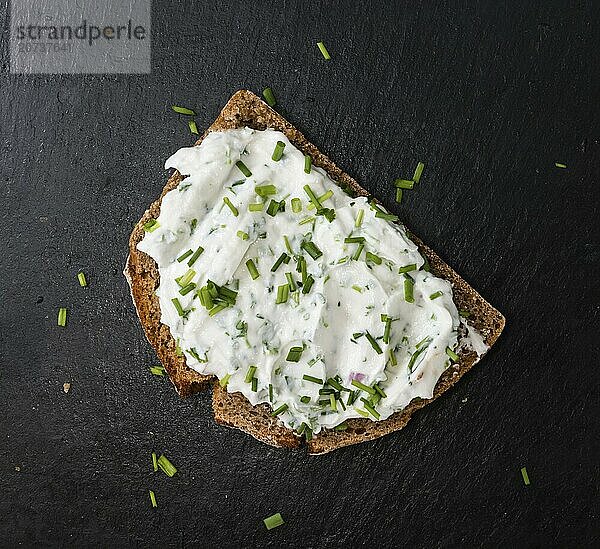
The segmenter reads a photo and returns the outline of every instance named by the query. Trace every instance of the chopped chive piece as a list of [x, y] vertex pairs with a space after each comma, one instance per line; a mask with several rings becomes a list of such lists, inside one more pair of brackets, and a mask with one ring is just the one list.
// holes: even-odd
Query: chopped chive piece
[[383, 351], [373, 336], [367, 331], [366, 330], [365, 335], [366, 337], [377, 354], [382, 354]]
[[252, 173], [243, 162], [244, 161], [238, 160], [236, 163], [236, 167], [242, 172], [245, 177], [249, 177], [253, 174]]
[[219, 303], [219, 304], [210, 309], [208, 314], [211, 318], [217, 314], [228, 307], [230, 305], [227, 303]]
[[363, 243], [365, 242], [365, 238], [363, 237], [348, 237], [344, 239], [345, 244], [346, 243]]
[[269, 387], [269, 401], [272, 402], [273, 402], [273, 385], [270, 383], [268, 387]]
[[172, 105], [171, 107], [173, 111], [179, 114], [189, 115], [190, 116], [195, 116], [196, 114], [194, 110], [187, 108], [175, 105]]
[[526, 485], [530, 485], [530, 481], [526, 467], [522, 467], [521, 470], [521, 472], [524, 484]]
[[306, 441], [310, 441], [312, 439], [313, 433], [313, 432], [307, 424], [303, 423], [304, 427], [305, 425], [304, 431], [305, 439]]
[[259, 185], [255, 186], [255, 193], [260, 196], [262, 197], [266, 197], [271, 195], [275, 195], [277, 192], [276, 186], [272, 184], [269, 184], [265, 185]]
[[383, 342], [387, 344], [389, 344], [390, 340], [391, 330], [392, 318], [388, 317], [387, 317], [385, 321], [385, 326], [383, 338]]
[[233, 214], [233, 215], [237, 217], [239, 215], [239, 211], [238, 210], [233, 204], [228, 197], [223, 197], [223, 201], [229, 208]]
[[196, 122], [193, 120], [189, 120], [188, 122], [188, 126], [191, 133], [197, 135], [199, 134]]
[[372, 395], [376, 395], [376, 390], [369, 386], [364, 384], [359, 381], [355, 379], [353, 379], [351, 383], [351, 384], [359, 389], [368, 393]]
[[287, 272], [285, 275], [287, 279], [289, 288], [291, 292], [295, 291], [297, 288], [296, 284], [293, 278], [293, 274], [291, 272]]
[[83, 272], [79, 272], [77, 275], [78, 280], [81, 287], [86, 287], [87, 285], [87, 281], [84, 273]]
[[[347, 423], [345, 422], [342, 423], [334, 427], [334, 430], [337, 431], [345, 431], [348, 427]], [[340, 402], [341, 404], [341, 401]]]
[[282, 157], [285, 146], [285, 143], [281, 141], [277, 141], [275, 148], [272, 155], [272, 160], [275, 161], [279, 161]]
[[288, 408], [288, 404], [283, 404], [271, 412], [271, 416], [275, 417], [286, 411]]
[[303, 284], [302, 291], [303, 294], [308, 294], [314, 283], [314, 279], [312, 275], [308, 275], [306, 279]]
[[306, 217], [299, 222], [299, 225], [303, 225], [314, 221], [316, 217], [312, 216], [307, 216], [309, 217]]
[[443, 295], [443, 292], [441, 291], [436, 291], [429, 296], [431, 300], [434, 300]]
[[181, 287], [184, 287], [188, 285], [192, 280], [196, 274], [196, 271], [192, 269], [188, 269], [188, 270], [183, 276], [179, 278], [178, 283]]
[[352, 255], [352, 259], [355, 260], [359, 260], [360, 257], [364, 248], [364, 244], [360, 244], [357, 248], [354, 254]]
[[302, 210], [302, 203], [300, 199], [298, 198], [293, 198], [291, 201], [291, 205], [293, 213], [300, 213]]
[[232, 374], [228, 373], [220, 380], [219, 381], [219, 385], [224, 388], [225, 387], [226, 387], [231, 377], [231, 375]]
[[419, 183], [420, 179], [421, 176], [424, 169], [424, 163], [420, 162], [418, 162], [412, 179], [415, 183]]
[[415, 182], [413, 180], [397, 179], [396, 179], [394, 183], [396, 187], [396, 188], [405, 189], [413, 189], [414, 185]]
[[399, 274], [402, 274], [407, 273], [413, 271], [417, 269], [417, 265], [415, 264], [410, 264], [399, 268]]
[[359, 228], [362, 224], [364, 216], [364, 210], [362, 209], [360, 209], [357, 215], [355, 222], [355, 227]]
[[429, 271], [431, 270], [429, 262], [427, 258], [425, 258], [424, 263], [422, 267], [423, 270], [427, 272], [431, 272]]
[[249, 258], [246, 262], [246, 266], [252, 279], [254, 280], [258, 278], [260, 275], [253, 260]]
[[300, 359], [304, 349], [300, 346], [295, 346], [297, 347], [291, 347], [286, 358], [286, 361], [291, 362], [299, 362]]
[[163, 367], [161, 366], [154, 366], [150, 368], [150, 370], [151, 374], [159, 376], [164, 377], [165, 373], [165, 371]]
[[243, 231], [239, 230], [237, 231], [237, 235], [240, 239], [244, 240], [248, 240], [249, 238], [249, 234]]
[[287, 264], [289, 261], [289, 257], [287, 253], [283, 252], [276, 261], [273, 265], [271, 269], [271, 272], [276, 272], [280, 266], [281, 264], [285, 262]]
[[[305, 185], [303, 188], [308, 196], [311, 203], [317, 210], [321, 210], [322, 209], [322, 205], [312, 189], [309, 185]], [[309, 207], [310, 209], [310, 204]]]
[[459, 357], [450, 347], [447, 347], [445, 351], [448, 356], [450, 357], [453, 362], [458, 362], [460, 358]]
[[282, 203], [272, 199], [269, 204], [266, 211], [269, 215], [273, 217], [280, 211], [281, 204]]
[[334, 388], [336, 390], [340, 392], [343, 391], [347, 391], [347, 389], [342, 386], [337, 380], [333, 378], [329, 378], [328, 380], [327, 378], [327, 384]]
[[381, 211], [377, 211], [375, 215], [375, 217], [390, 221], [396, 221], [398, 220], [398, 216]]
[[312, 157], [309, 155], [305, 155], [304, 160], [305, 160], [304, 165], [304, 172], [308, 174], [312, 173], [311, 172], [312, 164]]
[[390, 365], [392, 366], [396, 366], [397, 364], [397, 358], [393, 349], [390, 349], [389, 351], [390, 361]]
[[248, 369], [247, 373], [244, 380], [247, 383], [251, 383], [255, 373], [257, 369], [257, 366], [251, 365]]
[[156, 498], [154, 491], [150, 490], [149, 491], [149, 495], [152, 507], [155, 508], [157, 507], [157, 503]]
[[396, 194], [395, 199], [397, 203], [401, 203], [402, 201], [403, 195], [403, 191], [401, 188], [397, 188], [396, 190]]
[[323, 385], [323, 380], [319, 378], [305, 374], [304, 376], [303, 374], [303, 380], [318, 384]]
[[377, 419], [380, 419], [380, 415], [375, 409], [370, 402], [366, 399], [362, 398], [361, 400], [363, 401], [364, 407], [371, 415]]
[[560, 163], [556, 162], [555, 165], [557, 168], [566, 169], [567, 167], [567, 165], [563, 163]]
[[189, 293], [196, 288], [196, 284], [192, 282], [187, 285], [183, 287], [179, 290], [179, 293], [183, 296], [187, 295]]
[[158, 471], [158, 467], [157, 456], [155, 452], [152, 452], [151, 457], [152, 455], [153, 470], [154, 472]]
[[323, 255], [320, 249], [311, 241], [306, 241], [302, 242], [301, 247], [306, 250], [307, 253], [315, 260], [322, 256]]
[[335, 394], [331, 393], [329, 397], [330, 405], [331, 409], [336, 412], [337, 410], [335, 395]]
[[367, 418], [369, 417], [369, 413], [367, 411], [359, 409], [360, 408], [354, 408], [354, 410], [362, 416]]
[[414, 281], [409, 277], [407, 275], [404, 281], [404, 293], [405, 301], [410, 303], [414, 303], [414, 294], [413, 296]]
[[285, 523], [280, 513], [277, 513], [273, 515], [264, 519], [263, 520], [264, 523], [268, 531]]
[[373, 387], [380, 396], [380, 397], [385, 398], [387, 397], [386, 393], [384, 391], [379, 385], [378, 383], [376, 384], [374, 384]]
[[248, 211], [254, 212], [261, 211], [263, 210], [264, 204], [262, 203], [250, 203], [248, 206]]
[[329, 60], [331, 59], [330, 55], [323, 42], [318, 42], [317, 45], [321, 53], [325, 59], [325, 60]]
[[469, 318], [471, 314], [469, 311], [465, 310], [459, 310], [459, 315], [464, 318]]
[[251, 389], [253, 392], [257, 392], [258, 386], [258, 380], [255, 376], [251, 381]]
[[187, 265], [190, 267], [192, 266], [203, 252], [204, 250], [200, 245], [198, 248], [193, 254], [188, 261]]
[[160, 225], [158, 221], [155, 219], [151, 219], [144, 223], [143, 228], [145, 232], [149, 232], [150, 233], [157, 229]]
[[190, 249], [188, 250], [178, 257], [177, 256], [177, 261], [180, 262], [184, 261], [186, 258], [193, 254], [193, 251]]
[[347, 401], [347, 406], [351, 406], [355, 401], [360, 393], [360, 390], [355, 390], [350, 392]]
[[158, 458], [157, 463], [160, 469], [169, 477], [173, 477], [177, 471], [175, 467], [169, 460], [166, 456], [162, 455]]
[[368, 262], [374, 263], [378, 265], [382, 264], [382, 258], [378, 256], [377, 255], [367, 251], [365, 255], [365, 261]]
[[[318, 202], [321, 204], [333, 196], [333, 190], [329, 190], [317, 198]], [[308, 205], [308, 209], [315, 209], [316, 205], [312, 202]]]
[[268, 87], [264, 89], [262, 93], [265, 100], [270, 107], [274, 107], [276, 104], [276, 100], [272, 90], [270, 87]]
[[352, 285], [352, 289], [353, 289], [359, 293], [361, 293], [363, 292], [363, 288], [357, 285]]
[[309, 396], [302, 396], [300, 399], [301, 402], [305, 404], [306, 404], [310, 403], [311, 399]]
[[171, 300], [179, 316], [184, 316], [184, 310], [179, 301], [177, 297], [171, 299]]
[[278, 286], [278, 288], [276, 300], [276, 304], [282, 304], [287, 302], [288, 301], [289, 293], [289, 288], [288, 284], [286, 284]]
[[292, 255], [293, 253], [289, 240], [287, 235], [283, 235], [284, 243], [288, 253]]

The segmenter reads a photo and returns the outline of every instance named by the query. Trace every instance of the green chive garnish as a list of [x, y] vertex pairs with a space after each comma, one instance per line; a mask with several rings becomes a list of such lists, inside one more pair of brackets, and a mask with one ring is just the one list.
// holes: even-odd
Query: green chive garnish
[[420, 179], [421, 176], [424, 169], [424, 165], [422, 162], [418, 162], [417, 166], [414, 173], [412, 180], [416, 183], [419, 183]]
[[405, 189], [413, 189], [414, 185], [415, 182], [413, 180], [397, 179], [393, 182], [396, 187], [396, 188]]
[[304, 294], [308, 294], [314, 283], [314, 279], [312, 275], [309, 275], [306, 279], [303, 284], [302, 293]]
[[285, 143], [281, 141], [277, 141], [275, 148], [272, 155], [272, 160], [275, 161], [279, 161], [282, 157], [285, 146]]
[[196, 288], [196, 284], [192, 282], [187, 285], [183, 287], [179, 290], [179, 292], [182, 296], [186, 295]]
[[149, 491], [149, 495], [151, 502], [152, 507], [155, 508], [157, 507], [157, 503], [156, 498], [154, 491], [150, 490]]
[[293, 274], [291, 272], [287, 272], [285, 275], [288, 282], [288, 284], [290, 292], [294, 292], [297, 288], [296, 284], [293, 278]]
[[257, 369], [257, 366], [251, 365], [248, 370], [244, 380], [247, 383], [251, 383], [255, 373]]
[[250, 203], [248, 206], [248, 211], [254, 212], [261, 211], [263, 210], [264, 204], [262, 203]]
[[557, 168], [566, 169], [567, 167], [567, 165], [563, 163], [560, 163], [556, 162], [555, 165]]
[[160, 225], [158, 221], [155, 219], [151, 219], [144, 223], [143, 228], [145, 232], [149, 232], [150, 233], [157, 229]]
[[197, 114], [191, 109], [175, 105], [172, 105], [171, 107], [173, 111], [179, 114], [181, 114], [190, 116], [194, 116]]
[[320, 249], [311, 241], [306, 241], [302, 242], [301, 247], [315, 260], [322, 256], [323, 255]]
[[57, 320], [57, 325], [62, 327], [66, 327], [67, 313], [67, 308], [59, 308]]
[[158, 458], [157, 463], [160, 469], [169, 477], [173, 477], [177, 471], [175, 467], [169, 460], [166, 456], [162, 455]]
[[377, 419], [380, 419], [380, 415], [375, 409], [372, 405], [367, 399], [361, 398], [362, 402], [363, 400], [364, 407], [371, 415]]
[[387, 344], [389, 344], [390, 340], [391, 330], [392, 318], [388, 317], [387, 317], [385, 321], [385, 326], [383, 338], [383, 342]]
[[365, 255], [365, 261], [373, 263], [379, 265], [382, 263], [382, 258], [378, 256], [377, 255], [367, 251]]
[[151, 374], [159, 376], [164, 377], [165, 371], [163, 366], [161, 365], [157, 366], [150, 367], [150, 370]]
[[373, 387], [379, 395], [382, 398], [386, 398], [387, 396], [383, 389], [380, 387], [378, 383], [376, 384], [374, 384]]
[[315, 216], [308, 216], [304, 218], [297, 224], [302, 225], [315, 221]]
[[276, 304], [282, 304], [287, 302], [288, 301], [289, 293], [289, 288], [288, 284], [286, 284], [278, 286], [278, 288], [276, 300]]
[[233, 204], [228, 197], [223, 197], [223, 201], [229, 208], [233, 214], [233, 215], [237, 217], [239, 215], [239, 211], [238, 210]]
[[272, 184], [268, 184], [266, 185], [259, 185], [255, 186], [255, 193], [261, 197], [265, 197], [271, 195], [275, 195], [277, 192], [276, 186]]
[[303, 188], [308, 196], [310, 201], [314, 207], [318, 210], [322, 210], [322, 206], [317, 197], [312, 189], [309, 185], [305, 185]]
[[319, 378], [305, 374], [304, 376], [303, 374], [303, 380], [318, 384], [323, 385], [323, 380]]
[[291, 362], [299, 362], [300, 359], [303, 352], [303, 347], [295, 346], [297, 347], [291, 347], [286, 358], [286, 361]]
[[204, 250], [200, 245], [198, 248], [193, 254], [190, 258], [187, 264], [190, 268], [192, 266], [203, 252]]
[[271, 272], [276, 272], [280, 266], [281, 264], [285, 262], [286, 264], [289, 262], [290, 256], [284, 252], [283, 252], [276, 261], [273, 265], [271, 269]]
[[447, 347], [445, 351], [448, 356], [450, 357], [453, 362], [459, 362], [460, 359], [458, 355], [449, 347]]
[[264, 523], [268, 531], [285, 523], [280, 513], [277, 513], [273, 515], [264, 519], [263, 520]]
[[300, 213], [302, 210], [302, 203], [300, 199], [298, 198], [292, 198], [291, 202], [292, 211], [295, 213]]
[[391, 349], [389, 350], [390, 364], [392, 366], [396, 366], [397, 364], [397, 358], [393, 349]]
[[305, 404], [306, 404], [310, 403], [311, 399], [309, 396], [302, 396], [300, 399], [301, 402]]
[[406, 277], [404, 281], [404, 293], [405, 301], [410, 303], [414, 303], [414, 297], [413, 293], [414, 283], [413, 279], [406, 275], [405, 274]]
[[87, 283], [85, 275], [83, 272], [79, 272], [77, 275], [78, 280], [81, 287], [86, 287], [87, 285]]
[[188, 285], [192, 280], [196, 274], [196, 273], [197, 272], [192, 269], [188, 269], [188, 270], [183, 276], [179, 278], [178, 283], [181, 287], [184, 287]]
[[249, 258], [246, 262], [246, 266], [252, 279], [254, 280], [258, 278], [260, 275], [253, 260]]
[[410, 264], [399, 268], [399, 274], [402, 274], [407, 273], [413, 271], [417, 269], [417, 265], [415, 264]]
[[283, 237], [285, 246], [289, 254], [293, 254], [293, 252], [287, 235], [284, 235]]
[[212, 317], [228, 307], [230, 305], [227, 303], [220, 303], [212, 308], [208, 313], [210, 317]]
[[220, 380], [219, 381], [219, 385], [224, 388], [225, 387], [226, 387], [231, 377], [231, 375], [232, 374], [228, 373]]
[[351, 383], [351, 384], [359, 389], [372, 395], [376, 395], [376, 390], [369, 386], [364, 384], [359, 381], [355, 379], [353, 379]]
[[[318, 203], [321, 204], [333, 196], [333, 192], [332, 190], [328, 190], [322, 195], [318, 197], [317, 198]], [[311, 201], [312, 202], [308, 205], [308, 209], [314, 209], [316, 208], [315, 204]]]
[[188, 126], [191, 133], [197, 135], [199, 134], [196, 122], [193, 120], [189, 120], [188, 122]]
[[366, 337], [377, 354], [382, 354], [383, 352], [381, 348], [373, 336], [367, 331], [366, 330], [365, 335]]
[[348, 237], [344, 239], [345, 244], [346, 243], [363, 243], [365, 242], [365, 238], [363, 237]]
[[272, 199], [269, 204], [267, 208], [267, 214], [268, 214], [273, 217], [279, 212], [281, 203], [277, 201]]
[[184, 316], [184, 310], [179, 301], [177, 297], [171, 299], [171, 300], [179, 316]]
[[263, 90], [263, 96], [270, 107], [274, 107], [276, 104], [276, 100], [272, 90], [269, 86]]
[[271, 416], [275, 417], [286, 411], [288, 408], [288, 404], [283, 404], [271, 412]]
[[345, 422], [342, 423], [334, 427], [334, 430], [337, 431], [343, 431], [347, 429], [348, 427], [347, 423]]
[[323, 42], [318, 42], [317, 45], [321, 53], [326, 60], [330, 60], [330, 55]]
[[312, 173], [311, 172], [312, 164], [312, 157], [309, 155], [305, 155], [304, 160], [305, 160], [304, 167], [304, 172], [308, 174]]
[[375, 217], [383, 219], [389, 221], [396, 221], [398, 220], [398, 216], [381, 211], [377, 211], [375, 215]]
[[360, 244], [357, 248], [355, 252], [352, 256], [353, 261], [354, 260], [358, 260], [359, 259], [364, 248], [364, 244]]
[[270, 383], [268, 387], [269, 393], [269, 401], [272, 402], [273, 402], [273, 385], [271, 384]]
[[249, 234], [243, 231], [239, 230], [237, 231], [237, 235], [240, 239], [244, 240], [248, 240], [249, 238]]
[[355, 227], [359, 228], [362, 224], [362, 223], [364, 216], [364, 210], [362, 209], [360, 209], [357, 215], [355, 222]]
[[329, 400], [332, 411], [337, 411], [336, 401], [335, 396], [334, 394], [330, 394], [330, 400]]
[[521, 470], [521, 472], [524, 484], [526, 485], [530, 485], [530, 481], [526, 467], [522, 467]]
[[177, 261], [180, 262], [181, 262], [194, 253], [193, 252], [190, 248], [189, 250], [188, 250], [178, 257], [177, 256]]
[[242, 172], [245, 177], [249, 177], [253, 174], [241, 160], [236, 161], [236, 167]]
[[443, 295], [443, 292], [441, 291], [436, 291], [429, 296], [431, 300], [434, 300]]
[[151, 457], [152, 455], [153, 470], [154, 472], [158, 471], [158, 469], [157, 456], [155, 452], [152, 452]]
[[352, 285], [352, 289], [353, 289], [359, 293], [361, 293], [363, 292], [363, 288], [357, 285]]
[[397, 203], [401, 203], [402, 201], [403, 195], [403, 191], [401, 188], [397, 188], [396, 190], [396, 194], [395, 199]]
[[255, 376], [251, 381], [251, 389], [253, 392], [257, 392], [258, 386], [258, 380]]

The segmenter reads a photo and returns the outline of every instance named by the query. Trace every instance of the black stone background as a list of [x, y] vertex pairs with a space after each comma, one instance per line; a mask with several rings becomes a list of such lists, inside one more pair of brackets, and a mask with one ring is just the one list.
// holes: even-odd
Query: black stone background
[[[8, 11], [3, 2], [0, 12], [4, 25], [0, 50], [1, 301], [0, 330], [0, 542], [1, 546], [406, 547], [598, 547], [599, 438], [599, 108], [600, 5], [596, 1], [476, 2], [451, 1], [273, 2], [154, 2], [152, 74], [139, 76], [8, 76]], [[454, 389], [418, 414], [404, 430], [379, 440], [318, 457], [266, 447], [245, 434], [214, 424], [208, 393], [181, 401], [167, 381], [148, 374], [157, 357], [142, 335], [122, 273], [130, 229], [167, 180], [162, 162], [178, 148], [193, 143], [185, 120], [169, 110], [172, 103], [196, 108], [198, 128], [206, 128], [236, 89], [259, 91], [271, 85], [282, 113], [438, 252], [508, 318], [505, 331], [489, 355]], [[420, 159], [427, 164], [421, 183], [400, 205], [394, 204], [392, 179], [409, 176]], [[150, 451], [165, 452], [180, 470], [174, 478], [151, 472]], [[262, 518], [281, 511], [286, 525], [267, 533]], [[56, 327], [58, 306], [70, 308], [67, 329]], [[314, 44], [324, 40], [333, 58], [325, 62]], [[79, 288], [75, 274], [83, 268], [90, 287]], [[147, 490], [154, 489], [160, 507], [151, 509]], [[527, 466], [532, 485], [523, 485], [520, 467]]]

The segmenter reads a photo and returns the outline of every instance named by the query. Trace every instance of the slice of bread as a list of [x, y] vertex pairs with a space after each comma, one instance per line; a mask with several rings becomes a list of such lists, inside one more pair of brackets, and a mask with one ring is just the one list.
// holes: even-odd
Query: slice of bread
[[[178, 356], [176, 343], [172, 337], [168, 327], [160, 323], [160, 310], [158, 298], [153, 294], [159, 283], [159, 273], [154, 260], [137, 249], [137, 243], [144, 237], [143, 224], [151, 218], [158, 218], [162, 197], [181, 182], [182, 176], [176, 171], [168, 181], [159, 199], [151, 205], [134, 228], [129, 243], [129, 253], [125, 273], [130, 285], [135, 306], [148, 340], [155, 349], [171, 380], [182, 397], [186, 397], [208, 386], [213, 378], [197, 373], [186, 366], [184, 357]], [[324, 155], [287, 121], [253, 93], [242, 89], [234, 94], [215, 121], [198, 142], [209, 132], [248, 126], [260, 130], [269, 128], [282, 131], [298, 149], [312, 157], [313, 164], [324, 169], [334, 181], [358, 195], [368, 196], [368, 192]], [[374, 422], [369, 419], [353, 419], [346, 422], [348, 426], [345, 431], [324, 430], [306, 443], [310, 454], [322, 454], [341, 447], [373, 439], [401, 429], [408, 421], [414, 412], [436, 398], [453, 385], [474, 365], [478, 358], [475, 352], [464, 349], [459, 352], [460, 362], [448, 368], [437, 382], [432, 400], [415, 399], [403, 410], [396, 413], [386, 420]], [[261, 441], [275, 446], [293, 448], [301, 445], [301, 439], [271, 416], [268, 405], [252, 406], [241, 393], [230, 394], [215, 381], [213, 385], [213, 408], [216, 422], [241, 429]], [[423, 256], [427, 258], [433, 273], [451, 282], [454, 290], [454, 300], [458, 308], [469, 313], [469, 323], [480, 332], [489, 347], [497, 340], [505, 324], [505, 318], [483, 298], [429, 248], [412, 235]]]

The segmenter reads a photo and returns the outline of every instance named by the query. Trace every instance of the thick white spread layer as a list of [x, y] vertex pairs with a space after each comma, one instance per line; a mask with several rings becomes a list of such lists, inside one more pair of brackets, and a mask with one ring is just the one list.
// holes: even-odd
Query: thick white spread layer
[[[451, 362], [452, 350], [456, 349], [460, 318], [453, 300], [451, 284], [424, 270], [424, 260], [403, 227], [384, 218], [364, 199], [347, 196], [320, 167], [305, 171], [305, 158], [280, 131], [243, 129], [209, 133], [199, 146], [180, 149], [166, 162], [166, 168], [174, 168], [187, 177], [163, 198], [160, 215], [138, 246], [157, 262], [160, 275], [159, 297], [162, 323], [166, 324], [185, 355], [187, 364], [200, 373], [216, 375], [230, 392], [240, 392], [253, 404], [268, 403], [288, 428], [315, 432], [342, 424], [347, 418], [363, 417], [382, 421], [417, 397], [431, 399], [437, 380]], [[306, 185], [322, 200], [322, 208], [311, 207]], [[274, 216], [266, 212], [272, 200], [286, 203]], [[201, 292], [218, 292], [220, 286], [227, 293], [206, 301]], [[286, 144], [280, 160], [271, 159], [278, 142]], [[479, 355], [487, 350], [480, 336], [472, 344]], [[251, 259], [260, 275], [253, 280], [246, 264]], [[314, 260], [308, 252], [311, 241], [322, 254]], [[272, 268], [283, 252], [290, 258], [273, 272]], [[303, 293], [302, 278], [315, 280], [307, 293]], [[292, 211], [293, 198], [301, 199], [301, 212]], [[251, 175], [246, 177], [237, 163], [241, 160]], [[304, 258], [306, 271], [303, 276], [297, 257]], [[287, 296], [279, 287], [288, 284]]]

